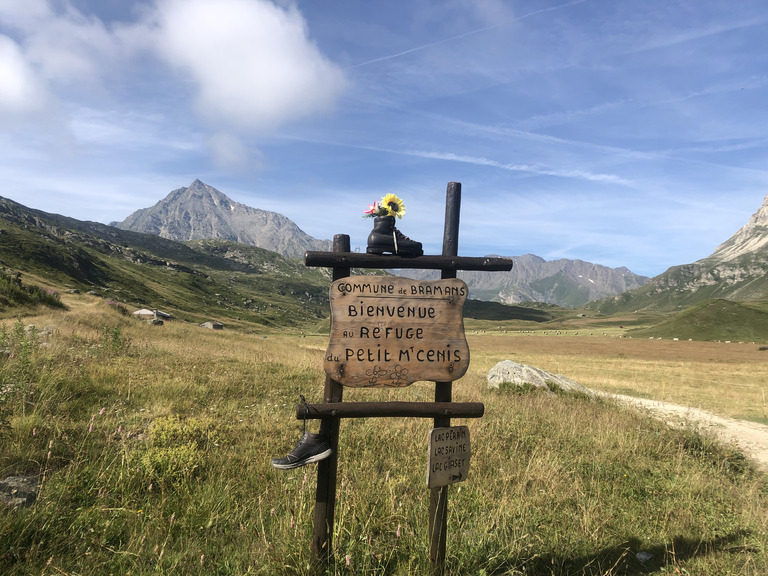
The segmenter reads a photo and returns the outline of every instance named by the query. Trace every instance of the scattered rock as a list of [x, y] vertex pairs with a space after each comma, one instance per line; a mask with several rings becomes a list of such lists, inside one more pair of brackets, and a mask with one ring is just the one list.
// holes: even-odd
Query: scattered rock
[[36, 476], [25, 476], [21, 475], [8, 477], [0, 481], [0, 502], [10, 507], [21, 507], [33, 505], [36, 500], [39, 488], [39, 482]]
[[529, 385], [549, 391], [555, 386], [564, 391], [571, 391], [592, 394], [589, 389], [562, 375], [555, 375], [546, 371], [530, 366], [519, 364], [510, 360], [505, 360], [495, 365], [489, 372], [487, 378], [489, 388], [499, 388], [502, 383], [520, 386]]
[[653, 554], [649, 553], [650, 552], [641, 551], [636, 554], [637, 559], [641, 562], [643, 563], [647, 562], [653, 558]]

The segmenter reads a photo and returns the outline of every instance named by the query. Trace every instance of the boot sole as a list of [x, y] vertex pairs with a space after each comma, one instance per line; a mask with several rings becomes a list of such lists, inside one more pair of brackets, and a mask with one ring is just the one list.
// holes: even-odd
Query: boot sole
[[277, 469], [285, 470], [297, 468], [303, 466], [307, 464], [314, 463], [325, 459], [331, 455], [333, 452], [330, 448], [325, 451], [316, 455], [311, 456], [305, 459], [296, 461], [296, 462], [285, 464], [277, 464], [272, 461], [272, 466]]
[[417, 257], [423, 255], [423, 251], [415, 252], [401, 251], [397, 254], [390, 250], [385, 249], [375, 248], [368, 247], [365, 252], [369, 254], [379, 255], [383, 255], [386, 253], [392, 255], [396, 255], [404, 257]]

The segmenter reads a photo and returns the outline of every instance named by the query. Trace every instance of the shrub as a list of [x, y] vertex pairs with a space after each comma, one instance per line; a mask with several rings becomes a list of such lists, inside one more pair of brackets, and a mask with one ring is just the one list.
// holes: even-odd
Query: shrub
[[66, 306], [61, 302], [59, 293], [54, 290], [45, 289], [35, 285], [24, 286], [22, 282], [20, 273], [11, 271], [0, 272], [0, 305], [13, 306], [36, 305], [40, 304], [55, 308], [66, 309]]
[[126, 354], [131, 344], [131, 339], [124, 335], [122, 329], [118, 326], [111, 326], [106, 325], [103, 327], [100, 345], [100, 350], [103, 355], [111, 357]]
[[132, 465], [136, 466], [146, 482], [154, 482], [161, 486], [177, 486], [199, 474], [205, 465], [205, 450], [218, 444], [219, 433], [216, 425], [210, 419], [192, 418], [183, 420], [176, 416], [157, 418], [149, 427], [149, 439], [146, 446], [135, 453], [131, 460]]

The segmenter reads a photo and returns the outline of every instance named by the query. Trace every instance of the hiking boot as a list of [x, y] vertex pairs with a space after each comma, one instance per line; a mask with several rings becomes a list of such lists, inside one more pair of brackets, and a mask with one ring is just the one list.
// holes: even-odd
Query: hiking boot
[[271, 460], [271, 465], [276, 468], [284, 470], [296, 468], [328, 458], [333, 453], [325, 436], [308, 432], [305, 432], [299, 442], [291, 452], [285, 457]]
[[367, 253], [380, 255], [386, 253], [402, 256], [423, 256], [422, 244], [412, 240], [400, 232], [395, 226], [395, 216], [384, 216], [374, 218], [374, 227], [368, 238]]

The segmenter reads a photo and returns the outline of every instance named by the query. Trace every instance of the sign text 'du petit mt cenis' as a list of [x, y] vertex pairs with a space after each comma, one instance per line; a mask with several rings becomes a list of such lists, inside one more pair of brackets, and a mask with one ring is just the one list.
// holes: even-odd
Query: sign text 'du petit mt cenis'
[[469, 365], [469, 348], [464, 334], [463, 309], [469, 290], [463, 280], [453, 279], [433, 281], [419, 281], [405, 278], [364, 276], [346, 278], [333, 282], [330, 293], [331, 315], [331, 334], [324, 365], [326, 373], [333, 379], [346, 386], [357, 387], [403, 387], [417, 381], [453, 381], [463, 377]]

